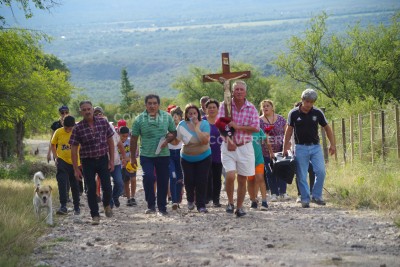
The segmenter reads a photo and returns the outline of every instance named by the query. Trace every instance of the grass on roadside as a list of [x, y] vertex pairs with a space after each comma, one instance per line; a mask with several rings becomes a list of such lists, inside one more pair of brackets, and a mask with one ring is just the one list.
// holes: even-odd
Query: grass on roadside
[[[342, 206], [355, 209], [362, 208], [367, 208], [379, 210], [390, 214], [396, 224], [400, 227], [400, 172], [399, 163], [377, 163], [373, 165], [363, 162], [356, 162], [352, 164], [340, 165], [333, 162], [327, 165], [327, 178], [325, 182], [325, 188], [333, 195], [330, 200]], [[323, 193], [327, 196], [326, 192]]]
[[[34, 186], [32, 182], [9, 180], [0, 179], [0, 194], [1, 198], [0, 205], [0, 266], [17, 266], [24, 265], [23, 263], [32, 252], [36, 244], [36, 239], [43, 234], [49, 229], [44, 221], [38, 221], [34, 214], [32, 200], [34, 192]], [[49, 182], [48, 180], [45, 182], [50, 184], [56, 189], [54, 180]], [[53, 194], [53, 204], [55, 196]]]

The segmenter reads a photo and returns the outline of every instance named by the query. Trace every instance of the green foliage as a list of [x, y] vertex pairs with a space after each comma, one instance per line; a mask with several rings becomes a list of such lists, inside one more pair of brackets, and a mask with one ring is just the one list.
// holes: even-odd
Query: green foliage
[[[179, 92], [177, 104], [182, 103], [183, 108], [189, 102], [199, 105], [199, 101], [201, 97], [207, 95], [212, 98], [222, 101], [223, 97], [223, 86], [217, 82], [212, 82], [202, 83], [202, 75], [209, 74], [211, 73], [211, 71], [197, 67], [191, 67], [189, 70], [189, 74], [180, 76], [173, 85]], [[242, 63], [237, 63], [231, 66], [231, 72], [250, 70], [251, 72], [251, 78], [245, 80], [248, 86], [247, 95], [247, 99], [257, 107], [260, 102], [268, 96], [271, 88], [271, 83], [267, 78], [263, 77], [260, 71], [251, 65]], [[214, 73], [221, 73], [221, 70], [220, 70]]]
[[393, 16], [391, 25], [387, 26], [382, 25], [376, 26], [369, 25], [366, 29], [361, 28], [359, 24], [348, 30], [345, 36], [334, 34], [328, 35], [326, 23], [328, 16], [324, 13], [312, 19], [310, 27], [305, 32], [303, 37], [292, 37], [289, 42], [289, 53], [280, 53], [275, 63], [279, 69], [291, 78], [306, 85], [316, 89], [329, 99], [337, 107], [344, 101], [351, 104], [358, 100], [364, 100], [371, 97], [375, 98], [380, 106], [393, 99], [400, 100], [399, 86], [400, 80], [399, 56], [400, 46], [400, 12]]
[[144, 98], [134, 90], [134, 86], [129, 80], [128, 73], [126, 69], [123, 69], [121, 73], [121, 91], [122, 97], [120, 105], [119, 114], [121, 118], [125, 118], [128, 114], [131, 117], [139, 113], [143, 110], [142, 106], [143, 100]]
[[[41, 10], [49, 10], [59, 3], [55, 0], [30, 0], [32, 1], [26, 0], [0, 0], [0, 6], [4, 6], [12, 9], [12, 5], [15, 4], [19, 7], [18, 8], [22, 9], [25, 15], [25, 18], [28, 19], [32, 17], [33, 15], [30, 2], [33, 2], [35, 7]], [[0, 24], [4, 24], [6, 24], [6, 19], [2, 16], [0, 14]], [[3, 27], [0, 25], [0, 29]]]

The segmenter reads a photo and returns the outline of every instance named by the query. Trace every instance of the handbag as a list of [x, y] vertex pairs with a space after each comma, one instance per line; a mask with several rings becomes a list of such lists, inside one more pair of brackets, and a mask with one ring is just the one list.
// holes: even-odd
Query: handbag
[[293, 156], [288, 156], [284, 157], [282, 152], [277, 152], [279, 153], [274, 153], [274, 159], [272, 159], [272, 167], [271, 165], [272, 172], [275, 176], [276, 177], [284, 181], [288, 184], [292, 184], [294, 177], [296, 168], [295, 161]]

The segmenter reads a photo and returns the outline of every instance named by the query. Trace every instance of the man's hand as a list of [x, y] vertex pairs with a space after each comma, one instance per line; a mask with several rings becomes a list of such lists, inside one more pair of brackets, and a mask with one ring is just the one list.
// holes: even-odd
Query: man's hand
[[49, 150], [47, 154], [47, 163], [49, 163], [51, 159], [51, 151]]
[[76, 180], [78, 181], [82, 181], [82, 178], [83, 176], [80, 168], [76, 168], [78, 169], [74, 169], [74, 175]]
[[335, 154], [336, 152], [336, 147], [331, 145], [329, 148], [329, 153], [331, 156]]
[[110, 160], [108, 163], [108, 168], [110, 172], [113, 172], [114, 170], [114, 162]]

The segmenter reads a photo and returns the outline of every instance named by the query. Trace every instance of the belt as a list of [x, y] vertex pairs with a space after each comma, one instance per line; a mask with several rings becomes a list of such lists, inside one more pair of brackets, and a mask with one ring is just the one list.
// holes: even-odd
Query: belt
[[317, 145], [320, 143], [298, 143], [298, 145], [303, 145], [308, 146]]
[[243, 143], [239, 143], [235, 145], [238, 147], [242, 146], [248, 143], [250, 142], [245, 142]]

